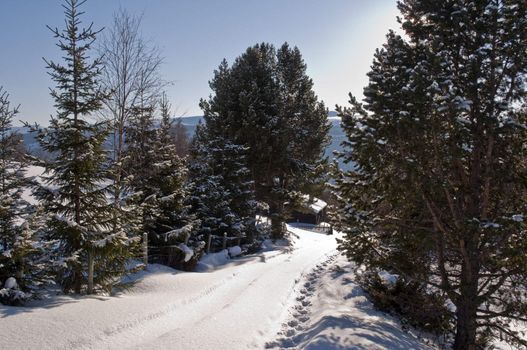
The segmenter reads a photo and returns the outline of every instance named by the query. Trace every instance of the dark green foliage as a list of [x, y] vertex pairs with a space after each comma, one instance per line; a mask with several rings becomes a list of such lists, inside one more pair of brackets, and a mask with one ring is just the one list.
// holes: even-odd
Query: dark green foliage
[[128, 174], [132, 188], [136, 193], [136, 200], [142, 211], [141, 220], [141, 231], [148, 234], [149, 245], [157, 247], [152, 256], [170, 257], [170, 259], [158, 259], [155, 261], [175, 267], [186, 268], [184, 251], [185, 247], [174, 247], [184, 244], [196, 249], [202, 244], [198, 241], [190, 240], [191, 233], [197, 224], [187, 203], [188, 191], [186, 186], [187, 176], [187, 170], [183, 158], [179, 157], [172, 134], [173, 124], [170, 114], [170, 106], [164, 94], [159, 102], [161, 117], [160, 125], [156, 129], [154, 117], [155, 108], [153, 106], [136, 108], [127, 131], [126, 137], [125, 168]]
[[356, 169], [337, 178], [338, 193], [343, 202], [339, 220], [346, 229], [346, 239], [340, 242], [340, 247], [351, 258], [372, 268], [381, 267], [428, 285], [447, 296], [457, 307], [455, 349], [475, 349], [476, 333], [485, 333], [489, 338], [502, 336], [512, 343], [526, 344], [521, 335], [509, 327], [509, 319], [526, 320], [527, 246], [526, 224], [524, 220], [527, 189], [526, 174], [526, 90], [527, 58], [523, 53], [527, 51], [527, 4], [523, 1], [429, 1], [409, 0], [400, 2], [401, 20], [407, 39], [389, 32], [385, 46], [376, 52], [365, 93], [364, 106], [351, 97], [351, 107], [339, 109], [348, 138], [345, 160], [356, 163]]
[[[27, 163], [24, 153], [20, 153], [19, 145], [21, 138], [12, 129], [12, 121], [18, 112], [18, 108], [11, 108], [8, 94], [0, 86], [0, 302], [6, 304], [19, 304], [32, 297], [37, 286], [45, 280], [44, 268], [39, 260], [42, 256], [41, 248], [36, 241], [35, 236], [37, 225], [37, 217], [36, 208], [22, 198], [22, 192], [31, 185], [31, 180], [25, 175]], [[6, 285], [9, 278], [16, 280], [16, 288], [7, 288]]]
[[434, 335], [443, 337], [452, 331], [453, 317], [452, 313], [445, 306], [447, 299], [444, 295], [427, 292], [427, 286], [415, 281], [406, 281], [400, 277], [393, 285], [383, 282], [377, 273], [366, 273], [361, 275], [358, 281], [368, 294], [376, 307], [383, 311], [397, 314], [402, 319], [403, 323], [422, 329]]
[[[46, 213], [49, 217], [47, 238], [55, 242], [57, 248], [55, 264], [59, 281], [65, 291], [81, 292], [84, 285], [88, 284], [88, 292], [92, 292], [91, 278], [96, 286], [108, 289], [126, 270], [126, 263], [133, 251], [134, 240], [128, 238], [124, 231], [112, 231], [112, 208], [106, 197], [106, 190], [102, 184], [107, 180], [104, 167], [107, 156], [102, 146], [107, 136], [107, 125], [103, 123], [94, 123], [89, 120], [102, 106], [102, 101], [106, 96], [99, 89], [97, 79], [100, 73], [100, 61], [96, 59], [90, 62], [89, 57], [90, 48], [98, 32], [92, 30], [91, 24], [87, 29], [78, 29], [81, 24], [79, 8], [83, 3], [76, 0], [65, 0], [64, 5], [66, 20], [65, 30], [50, 29], [59, 41], [58, 46], [64, 54], [64, 63], [46, 61], [51, 76], [57, 87], [51, 93], [57, 109], [57, 117], [52, 117], [49, 128], [39, 130], [38, 139], [42, 148], [53, 156], [51, 160], [43, 163], [45, 170], [42, 180], [44, 185], [38, 187], [36, 193], [43, 204]], [[87, 274], [89, 261], [96, 261], [93, 275]]]
[[213, 138], [208, 135], [206, 127], [200, 124], [197, 128], [191, 149], [190, 171], [191, 189], [190, 201], [193, 211], [200, 222], [200, 226], [196, 234], [204, 239], [209, 234], [221, 236], [225, 233], [230, 237], [247, 238], [250, 242], [255, 236], [255, 204], [253, 186], [246, 163], [247, 148], [242, 146], [233, 144], [227, 140], [217, 137]]
[[286, 202], [293, 202], [302, 186], [311, 179], [315, 168], [319, 165], [324, 148], [328, 141], [328, 133], [330, 126], [327, 119], [327, 111], [313, 92], [313, 82], [306, 74], [306, 66], [297, 47], [291, 48], [285, 43], [277, 52], [272, 45], [264, 43], [249, 48], [229, 67], [225, 59], [214, 73], [210, 86], [214, 94], [207, 101], [202, 100], [200, 105], [204, 113], [205, 124], [209, 137], [228, 140], [232, 144], [247, 147], [247, 166], [254, 184], [256, 199], [269, 205], [274, 237], [277, 238], [283, 235], [283, 223], [290, 208], [285, 206]]

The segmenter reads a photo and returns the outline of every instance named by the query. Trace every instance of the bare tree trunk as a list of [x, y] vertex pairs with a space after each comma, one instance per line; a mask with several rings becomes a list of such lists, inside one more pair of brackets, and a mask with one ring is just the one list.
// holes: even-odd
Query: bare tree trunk
[[456, 333], [454, 345], [454, 350], [476, 350], [477, 321], [478, 299], [478, 285], [479, 265], [477, 261], [474, 257], [474, 248], [469, 242], [466, 247], [463, 240], [460, 248], [463, 253], [463, 264], [461, 268], [460, 295], [456, 304]]
[[269, 214], [271, 222], [271, 235], [273, 240], [284, 238], [284, 226], [282, 209], [280, 205], [272, 202], [269, 206]]
[[456, 316], [457, 320], [456, 331], [454, 346], [454, 350], [476, 350], [476, 334], [477, 324], [476, 320], [477, 306], [474, 299], [470, 300], [464, 299], [461, 304], [457, 307]]
[[147, 270], [148, 262], [148, 235], [147, 233], [143, 233], [143, 262], [145, 266], [145, 270]]

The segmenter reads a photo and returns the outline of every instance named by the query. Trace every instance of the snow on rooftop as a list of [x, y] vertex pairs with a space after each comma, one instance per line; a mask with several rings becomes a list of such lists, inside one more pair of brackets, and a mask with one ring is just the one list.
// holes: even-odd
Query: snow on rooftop
[[303, 195], [302, 197], [304, 201], [304, 202], [313, 212], [317, 214], [323, 210], [327, 207], [327, 203], [324, 201], [315, 197], [313, 197], [311, 201], [309, 195]]

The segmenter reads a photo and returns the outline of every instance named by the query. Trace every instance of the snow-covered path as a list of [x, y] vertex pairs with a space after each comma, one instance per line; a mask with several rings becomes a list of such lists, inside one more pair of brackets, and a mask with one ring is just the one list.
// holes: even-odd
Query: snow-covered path
[[[343, 285], [342, 280], [334, 279], [331, 267], [338, 261], [335, 237], [297, 229], [289, 228], [298, 238], [294, 245], [248, 257], [236, 259], [212, 272], [181, 273], [159, 265], [152, 265], [131, 290], [116, 297], [61, 297], [39, 302], [34, 307], [20, 308], [0, 306], [0, 349], [251, 349], [278, 348], [296, 345], [313, 349], [365, 349], [377, 339], [379, 344], [401, 344], [401, 348], [421, 348], [417, 342], [399, 329], [396, 322], [386, 322], [381, 313], [367, 314], [372, 307], [365, 298], [346, 301], [343, 293], [349, 293], [349, 285]], [[343, 316], [330, 310], [351, 314], [353, 321], [341, 325], [326, 321]], [[361, 293], [360, 287], [354, 286], [351, 293]], [[343, 339], [330, 338], [336, 334]], [[289, 335], [277, 337], [280, 332]]]
[[262, 348], [268, 340], [273, 338], [287, 314], [288, 304], [291, 300], [295, 284], [303, 273], [311, 269], [319, 262], [335, 252], [336, 245], [334, 237], [305, 231], [299, 231], [301, 235], [294, 246], [235, 260], [219, 270], [208, 273], [178, 273], [171, 269], [155, 266], [156, 271], [145, 274], [145, 278], [129, 292], [116, 297], [61, 297], [33, 308], [17, 308], [0, 306], [0, 348], [63, 349], [81, 348], [92, 349], [155, 348], [172, 349], [233, 349]]

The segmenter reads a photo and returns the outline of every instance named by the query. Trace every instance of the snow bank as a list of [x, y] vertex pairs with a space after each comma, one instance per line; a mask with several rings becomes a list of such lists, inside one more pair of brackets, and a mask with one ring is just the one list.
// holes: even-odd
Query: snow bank
[[238, 256], [242, 254], [242, 251], [240, 247], [239, 246], [236, 246], [228, 248], [228, 252], [231, 258], [234, 257]]
[[[30, 166], [26, 168], [25, 176], [36, 179], [38, 182], [42, 183], [40, 177], [44, 172], [45, 168], [38, 166]], [[38, 204], [38, 200], [33, 196], [31, 188], [24, 188], [21, 198], [31, 204], [34, 205]]]
[[7, 289], [16, 289], [18, 286], [16, 279], [14, 277], [9, 277], [5, 282], [4, 284], [4, 288]]
[[214, 270], [216, 267], [227, 264], [230, 260], [229, 254], [228, 250], [223, 250], [216, 253], [210, 253], [203, 256], [197, 265], [196, 270], [201, 272], [205, 271]]

